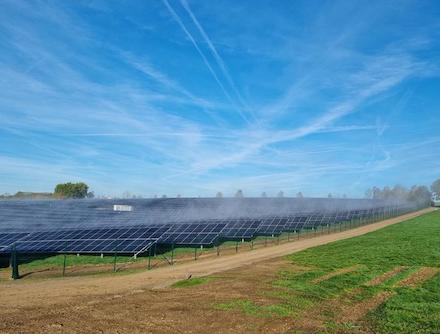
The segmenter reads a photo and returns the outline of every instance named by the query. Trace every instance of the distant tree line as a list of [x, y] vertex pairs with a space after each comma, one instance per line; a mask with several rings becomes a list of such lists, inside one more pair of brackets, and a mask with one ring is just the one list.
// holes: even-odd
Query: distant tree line
[[[430, 190], [426, 186], [422, 185], [415, 185], [410, 188], [405, 187], [400, 185], [396, 185], [393, 187], [386, 186], [382, 188], [377, 187], [373, 187], [367, 190], [365, 194], [367, 198], [387, 200], [408, 201], [412, 202], [427, 203], [431, 200], [432, 194]], [[432, 187], [430, 188], [433, 190], [436, 188]]]
[[94, 198], [94, 193], [89, 191], [88, 185], [82, 182], [75, 183], [67, 182], [69, 183], [57, 184], [53, 193], [45, 192], [28, 192], [20, 191], [13, 195], [7, 194], [0, 195], [0, 199], [9, 199], [13, 200], [18, 199], [71, 199]]
[[18, 193], [12, 194], [5, 193], [0, 195], [0, 199], [49, 199], [53, 197], [53, 193], [39, 192], [29, 192], [19, 191]]

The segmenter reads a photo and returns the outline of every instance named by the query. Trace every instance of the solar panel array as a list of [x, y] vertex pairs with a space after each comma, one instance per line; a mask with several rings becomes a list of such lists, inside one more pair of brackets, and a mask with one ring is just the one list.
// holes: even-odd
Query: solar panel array
[[[107, 200], [100, 199], [78, 200], [41, 200], [29, 201], [25, 200], [17, 201], [0, 201], [0, 232], [14, 232], [18, 229], [29, 231], [39, 231], [52, 228], [56, 226], [60, 228], [98, 228], [104, 226], [111, 226], [116, 227], [128, 225], [164, 224], [169, 223], [203, 221], [215, 219], [219, 220], [236, 219], [260, 219], [264, 217], [284, 217], [302, 212], [329, 211], [333, 210], [346, 211], [354, 208], [361, 210], [380, 206], [380, 202], [373, 200], [359, 199], [265, 198], [169, 198], [165, 199], [129, 199]], [[113, 205], [129, 205], [134, 209], [129, 212], [115, 211]]]
[[266, 218], [262, 220], [260, 225], [258, 229], [258, 234], [265, 235], [278, 235], [285, 231], [287, 222], [288, 222], [288, 218], [280, 217], [272, 217], [270, 218]]
[[261, 219], [239, 219], [235, 220], [230, 220], [222, 231], [221, 236], [226, 239], [250, 239], [254, 237], [257, 233], [261, 223]]
[[124, 253], [137, 254], [147, 249], [158, 240], [158, 239], [169, 227], [165, 226], [159, 227], [148, 227], [143, 227], [95, 229], [60, 230], [32, 233], [22, 238], [14, 243], [17, 251], [27, 253]]
[[158, 242], [166, 244], [183, 245], [212, 245], [220, 236], [221, 231], [225, 228], [226, 224], [224, 223], [183, 223], [179, 224], [176, 224], [162, 235]]
[[[266, 235], [277, 236], [284, 232], [299, 231], [303, 229], [309, 229], [357, 219], [363, 219], [395, 210], [402, 210], [406, 208], [380, 206], [372, 208], [359, 208], [355, 210], [325, 210], [299, 211], [287, 214], [283, 213], [255, 218], [200, 219], [187, 222], [180, 221], [154, 224], [144, 217], [144, 212], [116, 212], [106, 210], [100, 211], [101, 205], [97, 206], [90, 218], [86, 212], [78, 213], [83, 203], [69, 213], [73, 215], [78, 214], [75, 220], [88, 222], [91, 218], [93, 222], [88, 228], [80, 227], [73, 229], [62, 228], [32, 232], [16, 232], [0, 233], [0, 253], [10, 253], [14, 244], [17, 252], [28, 253], [118, 253], [137, 254], [145, 251], [155, 244], [160, 244], [186, 246], [213, 245], [222, 240], [230, 240], [251, 239], [259, 235]], [[118, 226], [94, 227], [95, 220], [100, 217], [108, 224], [108, 217], [112, 223], [119, 222]], [[64, 216], [73, 202], [67, 202], [66, 207], [66, 212], [61, 212]], [[62, 219], [60, 213], [53, 218]], [[44, 206], [50, 206], [52, 202], [48, 201]], [[5, 217], [0, 210], [0, 219]], [[22, 204], [13, 204], [20, 208]], [[158, 210], [164, 210], [159, 205]]]

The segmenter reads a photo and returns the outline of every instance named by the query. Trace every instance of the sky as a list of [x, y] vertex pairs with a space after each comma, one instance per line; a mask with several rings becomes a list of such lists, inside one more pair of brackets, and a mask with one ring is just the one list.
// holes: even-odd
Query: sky
[[263, 192], [274, 197], [280, 190], [290, 197], [300, 191], [306, 196], [325, 196], [329, 193], [339, 196], [362, 197], [371, 186], [429, 184], [440, 175], [440, 1], [204, 1], [182, 0], [118, 1], [36, 1], [2, 0], [0, 4], [0, 193], [23, 191], [52, 191], [56, 183], [84, 181], [99, 195], [118, 196], [125, 192], [150, 197], [156, 195], [213, 196], [219, 191], [230, 197], [240, 188], [246, 196], [258, 196]]

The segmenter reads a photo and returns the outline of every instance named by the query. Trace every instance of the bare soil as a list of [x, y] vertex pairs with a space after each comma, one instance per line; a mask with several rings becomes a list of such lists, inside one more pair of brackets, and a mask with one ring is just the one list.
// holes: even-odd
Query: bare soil
[[[427, 213], [432, 209], [427, 209], [377, 223], [341, 232], [293, 242], [242, 253], [205, 259], [133, 274], [39, 279], [5, 282], [0, 284], [0, 333], [186, 333], [291, 333], [293, 328], [303, 328], [302, 324], [311, 319], [306, 314], [300, 318], [280, 318], [252, 317], [242, 312], [218, 310], [214, 305], [236, 298], [250, 299], [260, 304], [271, 303], [274, 297], [260, 293], [270, 289], [270, 283], [282, 267], [292, 269], [290, 265], [282, 256], [327, 243], [357, 236]], [[190, 273], [194, 278], [214, 274], [222, 279], [215, 279], [205, 284], [189, 288], [169, 288], [172, 283], [187, 278]]]
[[424, 282], [435, 276], [439, 271], [440, 273], [440, 268], [434, 267], [422, 267], [421, 269], [412, 274], [408, 277], [398, 282], [396, 286], [404, 287], [402, 286], [411, 287], [415, 287], [420, 285]]
[[393, 277], [399, 273], [406, 269], [406, 267], [402, 266], [397, 266], [391, 270], [381, 275], [376, 277], [370, 281], [365, 284], [368, 286], [374, 286], [379, 285], [383, 283], [389, 279]]
[[346, 308], [339, 316], [339, 322], [354, 322], [360, 319], [365, 316], [367, 312], [374, 309], [384, 302], [394, 294], [390, 291], [385, 291], [380, 293], [379, 293], [371, 298], [364, 301], [351, 306], [350, 308]]

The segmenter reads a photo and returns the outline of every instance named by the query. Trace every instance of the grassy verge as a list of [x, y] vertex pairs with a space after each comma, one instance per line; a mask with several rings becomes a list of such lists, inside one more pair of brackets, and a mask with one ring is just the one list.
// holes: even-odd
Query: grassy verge
[[[435, 212], [358, 237], [340, 241], [306, 250], [286, 257], [292, 264], [292, 271], [288, 268], [280, 272], [277, 278], [272, 283], [272, 288], [269, 295], [277, 301], [269, 305], [260, 305], [252, 300], [232, 300], [215, 306], [219, 309], [241, 311], [247, 315], [296, 318], [301, 317], [313, 317], [314, 322], [319, 321], [315, 331], [321, 333], [355, 333], [363, 328], [373, 332], [389, 334], [394, 333], [440, 333], [440, 273], [415, 287], [406, 286], [400, 287], [397, 283], [417, 272], [422, 267], [440, 267], [440, 212]], [[370, 281], [385, 274], [386, 279], [371, 285]], [[388, 296], [376, 304], [368, 302], [382, 295]], [[390, 272], [399, 267], [404, 268], [388, 277], [385, 273]], [[293, 270], [298, 266], [308, 268], [302, 271]]]

